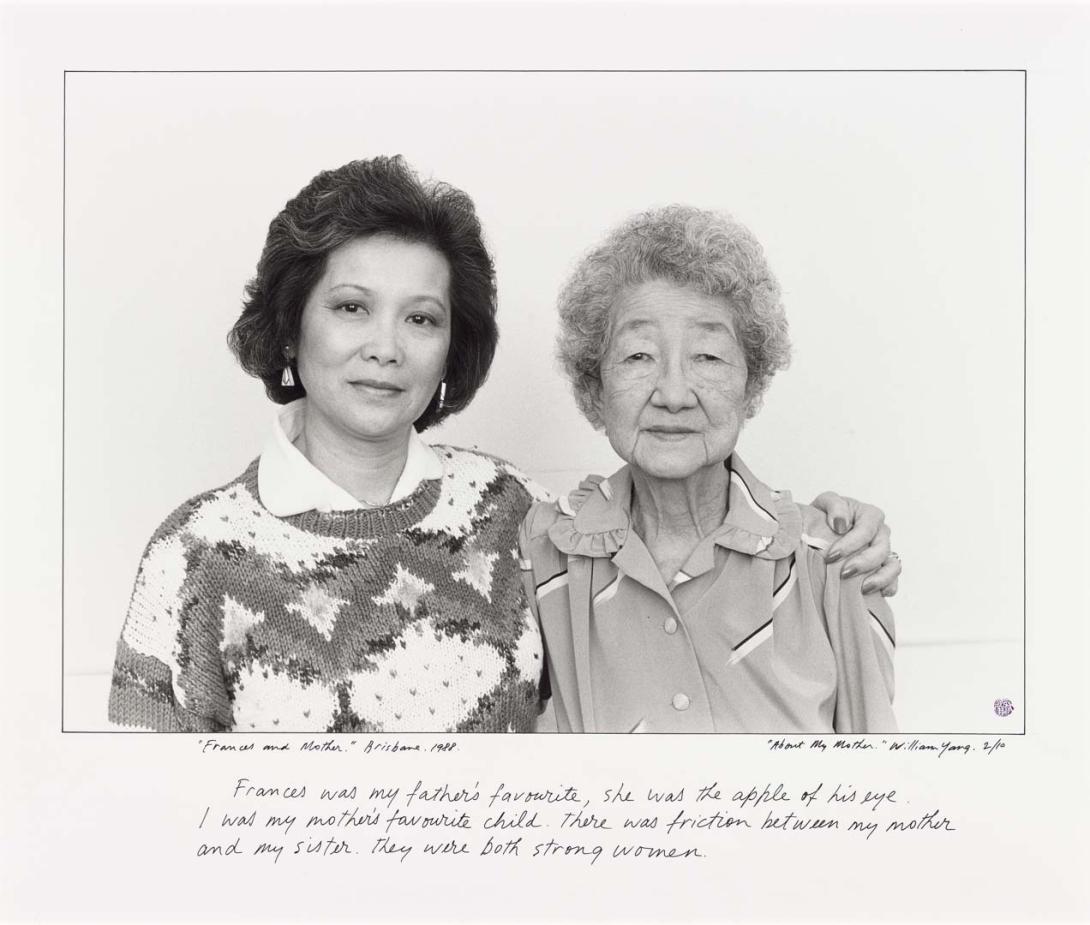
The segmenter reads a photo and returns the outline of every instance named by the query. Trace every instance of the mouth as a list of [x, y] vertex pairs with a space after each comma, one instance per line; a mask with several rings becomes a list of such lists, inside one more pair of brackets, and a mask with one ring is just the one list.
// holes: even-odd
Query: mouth
[[349, 385], [358, 390], [370, 394], [389, 396], [399, 394], [405, 390], [393, 383], [381, 380], [373, 379], [360, 379], [349, 381]]
[[654, 427], [644, 428], [646, 433], [657, 439], [671, 441], [679, 441], [691, 436], [697, 435], [698, 431], [689, 428], [673, 426], [656, 426]]

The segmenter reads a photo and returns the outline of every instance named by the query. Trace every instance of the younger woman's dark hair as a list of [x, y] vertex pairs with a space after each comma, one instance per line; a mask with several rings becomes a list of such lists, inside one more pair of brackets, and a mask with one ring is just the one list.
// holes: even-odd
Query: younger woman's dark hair
[[436, 395], [414, 425], [419, 432], [466, 407], [487, 377], [497, 342], [495, 275], [493, 261], [484, 244], [481, 226], [470, 196], [446, 183], [421, 180], [400, 155], [353, 161], [337, 169], [320, 173], [272, 220], [255, 277], [246, 286], [243, 311], [228, 335], [228, 344], [246, 372], [263, 380], [269, 398], [281, 405], [306, 395], [293, 363], [294, 386], [281, 386], [286, 346], [297, 345], [303, 307], [323, 272], [329, 252], [354, 239], [381, 234], [432, 247], [446, 258], [450, 271], [451, 339], [446, 368], [446, 392], [441, 410]]

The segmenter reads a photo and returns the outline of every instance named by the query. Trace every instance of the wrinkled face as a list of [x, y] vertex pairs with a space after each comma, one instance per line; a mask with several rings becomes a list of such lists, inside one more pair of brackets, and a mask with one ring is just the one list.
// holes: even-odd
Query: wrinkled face
[[443, 376], [451, 333], [450, 270], [446, 258], [428, 246], [383, 235], [350, 240], [329, 254], [324, 273], [311, 292], [304, 307], [296, 353], [297, 368], [308, 399], [307, 415], [326, 427], [357, 438], [381, 439], [404, 435], [429, 404]]
[[706, 466], [721, 464], [732, 452], [745, 417], [746, 360], [736, 337], [733, 314], [726, 302], [664, 280], [656, 280], [626, 289], [614, 304], [608, 349], [601, 368], [602, 391], [599, 409], [611, 445], [625, 461], [649, 475], [661, 478], [684, 479]]

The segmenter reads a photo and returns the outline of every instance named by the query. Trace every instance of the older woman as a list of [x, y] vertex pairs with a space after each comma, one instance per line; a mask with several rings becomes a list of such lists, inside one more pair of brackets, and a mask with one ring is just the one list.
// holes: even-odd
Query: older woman
[[780, 292], [757, 241], [741, 224], [715, 213], [677, 206], [643, 213], [618, 228], [584, 258], [560, 296], [560, 353], [581, 410], [627, 464], [607, 479], [591, 478], [556, 503], [536, 503], [519, 535], [527, 590], [542, 625], [557, 723], [561, 731], [756, 732], [892, 731], [894, 628], [884, 597], [826, 551], [836, 539], [821, 513], [764, 484], [744, 464], [735, 449], [744, 420], [754, 414], [771, 379], [788, 361], [789, 345]]
[[[228, 339], [244, 370], [262, 380], [271, 399], [282, 406], [263, 452], [232, 482], [184, 502], [156, 531], [144, 554], [117, 652], [109, 710], [115, 723], [158, 730], [321, 731], [529, 731], [542, 708], [544, 662], [539, 628], [525, 600], [517, 560], [517, 531], [533, 499], [526, 479], [510, 465], [482, 453], [425, 444], [418, 433], [467, 406], [487, 376], [497, 339], [493, 266], [470, 198], [446, 184], [421, 182], [400, 158], [375, 158], [319, 174], [274, 220], [243, 310]], [[850, 552], [876, 537], [881, 513], [868, 507], [844, 541]], [[881, 562], [888, 548], [884, 526], [871, 549], [859, 553], [868, 569]], [[829, 516], [845, 516], [844, 499], [833, 498]]]

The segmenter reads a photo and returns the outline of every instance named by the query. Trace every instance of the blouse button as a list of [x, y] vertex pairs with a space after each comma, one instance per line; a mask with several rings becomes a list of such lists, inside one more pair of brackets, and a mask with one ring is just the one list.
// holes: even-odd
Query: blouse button
[[678, 621], [673, 616], [669, 616], [664, 623], [664, 630], [666, 633], [671, 635], [676, 633], [678, 628]]
[[679, 711], [685, 711], [690, 705], [690, 698], [683, 693], [679, 693], [674, 696], [672, 703], [674, 708]]

